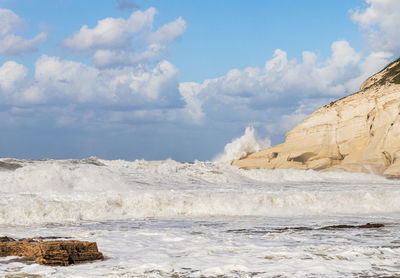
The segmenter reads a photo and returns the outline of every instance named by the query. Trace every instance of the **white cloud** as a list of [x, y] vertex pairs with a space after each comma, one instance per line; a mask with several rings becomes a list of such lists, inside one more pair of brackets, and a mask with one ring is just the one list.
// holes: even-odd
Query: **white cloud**
[[107, 107], [118, 110], [122, 107], [128, 107], [132, 109], [146, 109], [179, 108], [182, 104], [178, 90], [178, 70], [170, 63], [166, 61], [161, 61], [154, 67], [150, 69], [138, 67], [128, 67], [113, 69], [100, 69], [78, 62], [61, 59], [57, 57], [42, 55], [35, 64], [35, 72], [33, 78], [27, 78], [27, 69], [22, 65], [12, 62], [5, 63], [0, 69], [0, 86], [8, 95], [8, 104], [21, 105], [37, 104], [60, 105], [70, 104], [85, 105], [96, 107]]
[[24, 65], [19, 64], [13, 61], [9, 61], [5, 63], [0, 67], [0, 96], [4, 96], [3, 92], [12, 92], [12, 91], [17, 89], [18, 85], [24, 80], [27, 75], [28, 70], [27, 69]]
[[201, 87], [197, 86], [200, 84], [193, 82], [187, 82], [183, 83], [179, 83], [179, 90], [182, 96], [186, 103], [185, 111], [189, 116], [189, 120], [194, 122], [198, 124], [202, 123], [202, 121], [205, 117], [205, 115], [202, 109], [202, 102], [199, 97], [198, 95], [201, 91]]
[[299, 91], [304, 95], [311, 95], [316, 93], [326, 95], [340, 95], [346, 92], [354, 92], [359, 86], [351, 86], [347, 82], [360, 75], [360, 69], [358, 66], [362, 56], [351, 47], [348, 42], [344, 40], [334, 42], [331, 46], [332, 52], [331, 56], [322, 63], [318, 63], [316, 54], [312, 52], [303, 52], [302, 58], [303, 62], [299, 63], [295, 60], [288, 60], [286, 53], [281, 50], [275, 51], [274, 58], [266, 63], [265, 72], [266, 88], [270, 91]]
[[16, 14], [12, 11], [7, 9], [0, 9], [0, 35], [5, 35], [11, 32], [17, 31], [19, 29], [24, 25], [24, 21]]
[[382, 52], [375, 52], [366, 57], [355, 51], [347, 41], [341, 40], [332, 43], [332, 55], [324, 61], [319, 62], [316, 54], [312, 52], [303, 52], [302, 63], [294, 59], [288, 60], [286, 52], [279, 49], [276, 50], [272, 59], [266, 62], [264, 69], [248, 67], [242, 70], [235, 69], [231, 70], [224, 76], [218, 78], [205, 80], [201, 83], [180, 83], [180, 91], [186, 102], [186, 109], [188, 114], [199, 123], [209, 120], [237, 120], [243, 117], [243, 121], [265, 117], [268, 109], [279, 110], [280, 115], [289, 115], [284, 119], [289, 125], [293, 124], [293, 119], [302, 119], [307, 114], [298, 111], [294, 114], [288, 113], [287, 108], [293, 109], [302, 99], [309, 98], [314, 100], [331, 97], [336, 98], [357, 91], [363, 80], [370, 75], [374, 73], [388, 62], [390, 58], [390, 54]]
[[359, 63], [362, 57], [363, 56], [359, 53], [358, 53], [350, 46], [348, 42], [344, 40], [333, 42], [331, 47], [332, 51], [332, 56], [329, 62], [332, 66], [339, 67], [345, 67], [351, 65], [355, 65]]
[[171, 42], [182, 35], [184, 32], [186, 28], [186, 23], [180, 16], [176, 21], [168, 23], [159, 28], [158, 30], [148, 35], [147, 40], [148, 42], [152, 44], [157, 43], [162, 43]]
[[0, 39], [0, 54], [12, 55], [17, 56], [25, 54], [31, 52], [37, 51], [37, 46], [42, 43], [46, 41], [48, 37], [46, 33], [42, 32], [33, 38], [29, 39], [16, 35], [12, 33], [18, 30], [24, 25], [24, 20], [16, 14], [10, 10], [4, 9], [0, 9], [0, 36], [2, 36]]
[[[178, 68], [161, 58], [168, 51], [166, 43], [178, 37], [183, 32], [182, 25], [186, 23], [180, 18], [174, 22], [165, 25], [155, 32], [151, 33], [153, 26], [153, 19], [156, 11], [153, 7], [144, 11], [133, 12], [128, 19], [118, 18], [108, 18], [99, 21], [93, 29], [85, 25], [77, 32], [62, 42], [62, 45], [76, 52], [85, 52], [93, 55], [94, 66], [79, 62], [46, 55], [42, 55], [37, 59], [32, 76], [28, 77], [28, 68], [11, 60], [0, 67], [0, 91], [2, 104], [10, 106], [11, 118], [20, 123], [22, 118], [29, 115], [14, 112], [21, 111], [20, 107], [31, 108], [39, 113], [34, 119], [41, 122], [44, 118], [58, 126], [72, 125], [82, 122], [124, 123], [150, 121], [188, 121], [183, 99], [179, 92]], [[47, 33], [42, 33], [31, 39], [27, 39], [8, 33], [0, 40], [0, 53], [15, 55], [35, 50], [38, 44], [47, 39]], [[144, 40], [149, 34], [154, 34], [154, 43]], [[45, 108], [54, 113], [61, 113], [49, 118]], [[9, 28], [7, 32], [15, 29]]]
[[46, 41], [48, 37], [47, 34], [43, 32], [31, 39], [27, 39], [19, 36], [12, 35], [8, 35], [2, 39], [0, 39], [0, 54], [15, 55], [21, 55], [29, 52], [33, 52], [37, 51], [37, 46], [42, 43]]
[[98, 21], [97, 26], [92, 29], [86, 25], [82, 26], [80, 30], [62, 42], [61, 45], [69, 49], [78, 52], [99, 49], [107, 49], [124, 48], [129, 44], [128, 39], [134, 34], [146, 29], [152, 29], [154, 15], [158, 12], [154, 8], [150, 8], [145, 11], [137, 11], [131, 14], [131, 15], [128, 19], [118, 18], [108, 18]]
[[365, 30], [368, 42], [374, 51], [389, 51], [395, 53], [396, 55], [400, 54], [400, 40], [398, 39], [400, 36], [399, 20], [400, 8], [400, 1], [396, 0], [366, 0], [368, 7], [364, 10], [360, 10], [360, 9], [353, 11], [352, 20], [360, 25]]
[[79, 62], [64, 60], [54, 57], [43, 55], [36, 62], [34, 79], [35, 85], [29, 89], [32, 90], [37, 90], [43, 92], [40, 94], [34, 94], [42, 97], [40, 98], [31, 99], [35, 101], [46, 102], [53, 99], [59, 98], [70, 101], [83, 102], [91, 100], [100, 96], [94, 96], [99, 93], [96, 89], [96, 82], [98, 81], [99, 71], [95, 68], [91, 67]]
[[124, 50], [97, 50], [93, 57], [93, 61], [96, 66], [101, 67], [117, 66], [126, 65], [133, 65], [141, 63], [147, 63], [162, 56], [166, 51], [166, 47], [162, 45], [158, 44], [150, 44], [146, 50], [140, 53], [133, 52]]
[[[175, 66], [165, 60], [161, 61], [151, 68], [130, 66], [111, 69], [101, 69], [79, 62], [61, 59], [57, 57], [42, 55], [36, 62], [33, 76], [29, 77], [27, 67], [12, 61], [5, 62], [0, 68], [0, 97], [2, 104], [9, 108], [7, 126], [32, 126], [45, 124], [60, 127], [72, 127], [81, 125], [113, 128], [117, 125], [152, 122], [162, 123], [171, 122], [175, 123], [189, 121], [178, 87], [178, 79], [179, 73]], [[28, 110], [35, 113], [24, 113]]]
[[128, 19], [118, 18], [107, 18], [99, 21], [94, 28], [89, 28], [86, 24], [77, 32], [62, 42], [61, 45], [75, 52], [84, 53], [89, 55], [93, 55], [93, 63], [99, 67], [107, 67], [126, 66], [131, 65], [135, 66], [140, 64], [147, 66], [151, 65], [160, 61], [162, 56], [168, 51], [167, 43], [174, 41], [182, 35], [186, 28], [186, 22], [180, 17], [174, 21], [164, 25], [152, 33], [154, 16], [158, 13], [155, 8], [150, 8], [144, 11], [137, 11], [131, 14]]

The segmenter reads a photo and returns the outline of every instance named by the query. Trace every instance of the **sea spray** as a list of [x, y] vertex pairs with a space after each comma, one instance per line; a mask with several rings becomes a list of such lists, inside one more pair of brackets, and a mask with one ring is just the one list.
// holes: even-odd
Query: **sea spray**
[[261, 139], [257, 137], [254, 127], [250, 126], [245, 129], [245, 133], [241, 137], [233, 139], [232, 142], [227, 144], [224, 149], [223, 153], [218, 155], [214, 160], [215, 162], [220, 163], [226, 163], [230, 164], [234, 160], [239, 159], [246, 156], [251, 153], [256, 152], [271, 146], [271, 142], [269, 138]]

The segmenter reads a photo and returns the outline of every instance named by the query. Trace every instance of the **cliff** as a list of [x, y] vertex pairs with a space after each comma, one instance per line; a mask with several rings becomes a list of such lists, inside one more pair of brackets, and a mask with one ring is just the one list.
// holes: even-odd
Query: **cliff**
[[370, 172], [396, 178], [400, 177], [400, 58], [390, 64], [381, 71], [367, 79], [360, 87], [360, 91], [331, 103], [320, 108], [309, 117], [286, 134], [286, 141], [279, 145], [251, 154], [244, 158], [235, 161], [231, 164], [245, 169], [262, 168], [274, 169], [280, 168], [310, 169], [327, 171], [332, 170], [340, 170], [356, 172]]

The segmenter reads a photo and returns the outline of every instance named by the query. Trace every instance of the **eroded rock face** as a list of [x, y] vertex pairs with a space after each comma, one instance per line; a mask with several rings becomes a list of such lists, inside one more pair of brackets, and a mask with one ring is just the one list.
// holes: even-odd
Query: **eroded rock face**
[[48, 241], [29, 239], [17, 240], [7, 237], [0, 237], [0, 257], [11, 256], [23, 256], [30, 260], [33, 260], [40, 264], [46, 265], [63, 266], [67, 266], [71, 264], [91, 262], [92, 261], [103, 259], [102, 253], [98, 251], [96, 242], [86, 242], [71, 240], [63, 241], [65, 240]]
[[340, 170], [356, 172], [371, 172], [389, 177], [400, 178], [400, 58], [389, 65], [380, 72], [369, 78], [362, 84], [359, 92], [321, 107], [308, 118], [286, 134], [286, 141], [279, 145], [249, 155], [245, 158], [235, 161], [232, 164], [245, 169], [262, 168], [287, 168], [325, 170]]

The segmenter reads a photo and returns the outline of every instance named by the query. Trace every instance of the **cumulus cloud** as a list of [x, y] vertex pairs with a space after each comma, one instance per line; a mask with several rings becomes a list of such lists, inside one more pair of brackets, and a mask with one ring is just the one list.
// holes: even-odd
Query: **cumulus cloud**
[[7, 93], [12, 92], [17, 90], [18, 86], [25, 78], [28, 72], [27, 68], [23, 65], [17, 63], [13, 61], [8, 61], [3, 64], [0, 68], [0, 96], [4, 96], [4, 93]]
[[166, 47], [162, 45], [158, 44], [150, 44], [146, 50], [140, 53], [133, 52], [124, 50], [110, 50], [104, 49], [96, 51], [93, 56], [93, 61], [96, 66], [101, 67], [107, 67], [139, 64], [143, 63], [146, 64], [162, 56], [166, 51]]
[[[0, 86], [12, 96], [9, 100], [9, 104], [19, 105], [24, 104], [37, 104], [35, 103], [54, 105], [77, 104], [87, 104], [99, 107], [107, 106], [111, 109], [118, 109], [123, 106], [131, 109], [177, 107], [181, 105], [178, 89], [178, 71], [170, 62], [162, 61], [151, 69], [147, 69], [127, 67], [115, 69], [100, 69], [78, 62], [61, 59], [57, 57], [42, 55], [35, 64], [35, 72], [33, 78], [27, 78], [27, 69], [22, 65], [12, 62], [5, 63], [0, 69]], [[15, 87], [17, 83], [23, 83], [24, 86]]]
[[96, 96], [96, 98], [101, 97], [101, 91], [96, 90], [95, 87], [99, 74], [99, 70], [79, 62], [64, 60], [54, 57], [43, 55], [37, 60], [35, 67], [35, 73], [32, 87], [28, 88], [30, 90], [34, 90], [41, 93], [34, 94], [38, 97], [36, 98], [26, 98], [26, 91], [24, 95], [26, 101], [39, 102], [45, 103], [50, 102], [55, 99], [60, 99], [64, 101], [68, 101], [83, 102], [91, 100]]
[[374, 51], [388, 51], [398, 55], [400, 54], [400, 42], [398, 38], [400, 37], [399, 19], [400, 9], [400, 1], [396, 0], [366, 0], [368, 7], [365, 9], [357, 9], [352, 12], [352, 20], [360, 25], [366, 33], [368, 42]]
[[365, 78], [374, 73], [388, 62], [391, 55], [384, 52], [375, 52], [365, 57], [353, 49], [346, 40], [340, 40], [331, 44], [332, 54], [324, 61], [319, 61], [318, 56], [312, 52], [303, 52], [301, 63], [295, 59], [288, 59], [286, 52], [280, 49], [276, 50], [271, 60], [266, 62], [264, 68], [249, 67], [242, 70], [236, 69], [231, 70], [225, 75], [218, 78], [205, 80], [201, 83], [180, 83], [180, 91], [186, 102], [187, 112], [199, 123], [205, 122], [207, 118], [216, 120], [227, 119], [248, 121], [259, 118], [261, 114], [276, 113], [278, 108], [281, 119], [289, 126], [293, 126], [293, 121], [303, 119], [309, 110], [302, 109], [293, 114], [287, 112], [300, 104], [304, 98], [312, 99], [313, 103], [319, 103], [317, 99], [337, 98], [357, 91], [361, 83]]
[[21, 18], [16, 14], [12, 11], [7, 9], [0, 9], [0, 35], [5, 35], [11, 32], [14, 32], [20, 29], [24, 24], [24, 22], [22, 18]]
[[157, 12], [154, 8], [150, 8], [145, 11], [137, 11], [131, 14], [131, 15], [128, 19], [118, 18], [107, 18], [99, 21], [95, 27], [91, 29], [86, 25], [82, 26], [80, 30], [62, 42], [61, 45], [69, 49], [78, 52], [99, 49], [107, 49], [122, 48], [127, 46], [130, 36], [146, 28], [151, 28], [153, 23], [154, 16]]
[[0, 54], [12, 55], [16, 56], [31, 52], [37, 51], [37, 46], [47, 40], [48, 36], [46, 33], [42, 32], [33, 38], [28, 39], [18, 36], [13, 35], [9, 35], [0, 40]]
[[186, 22], [180, 17], [174, 21], [166, 24], [153, 32], [153, 20], [157, 12], [155, 8], [150, 8], [144, 11], [137, 11], [132, 13], [128, 19], [120, 18], [107, 18], [99, 21], [94, 28], [90, 28], [86, 25], [82, 26], [80, 30], [62, 42], [62, 46], [77, 53], [86, 53], [93, 56], [93, 63], [99, 67], [109, 67], [144, 64], [153, 64], [158, 61], [168, 50], [167, 44], [175, 40], [181, 36], [186, 28]]
[[19, 56], [31, 52], [37, 51], [37, 46], [47, 40], [48, 36], [44, 31], [33, 38], [26, 38], [16, 35], [12, 33], [18, 30], [24, 25], [24, 20], [16, 14], [10, 10], [4, 9], [0, 9], [0, 54], [4, 54], [8, 55]]
[[201, 124], [205, 116], [205, 115], [202, 109], [202, 102], [200, 98], [199, 94], [201, 91], [201, 84], [199, 87], [199, 84], [194, 82], [185, 82], [179, 84], [179, 91], [186, 103], [185, 111], [189, 116], [191, 121], [192, 121], [198, 124]]
[[[52, 56], [42, 55], [37, 59], [31, 74], [26, 67], [13, 61], [5, 62], [0, 68], [0, 95], [2, 104], [9, 107], [10, 124], [26, 117], [31, 118], [26, 123], [47, 118], [58, 126], [66, 126], [84, 122], [101, 122], [110, 124], [155, 121], [161, 122], [170, 121], [190, 121], [184, 108], [185, 103], [179, 91], [178, 69], [162, 57], [168, 50], [167, 44], [182, 34], [186, 23], [181, 18], [161, 26], [158, 30], [152, 32], [154, 16], [157, 12], [153, 7], [143, 11], [135, 11], [127, 18], [108, 18], [101, 20], [92, 28], [85, 26], [61, 43], [65, 47], [84, 56], [86, 54], [93, 55], [93, 65]], [[16, 14], [6, 11], [13, 25], [1, 26], [4, 35], [0, 40], [0, 53], [11, 55], [19, 55], [36, 49], [38, 44], [47, 40], [47, 33], [41, 33], [30, 40], [10, 33], [15, 30], [17, 21], [23, 22]], [[42, 116], [33, 117], [28, 113], [19, 113], [31, 108]], [[48, 117], [50, 110], [58, 116]], [[129, 3], [121, 1], [121, 6]]]
[[186, 28], [186, 22], [180, 17], [173, 22], [171, 22], [166, 24], [161, 27], [156, 31], [148, 35], [147, 40], [149, 42], [152, 44], [157, 43], [162, 43], [171, 42], [182, 35]]

